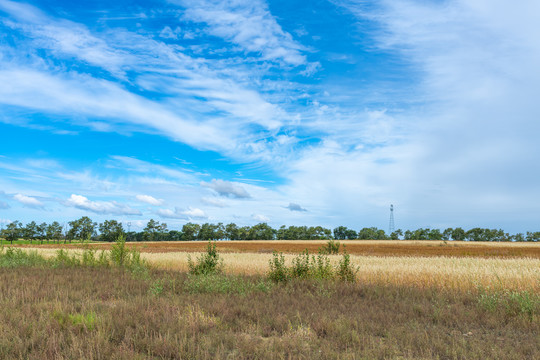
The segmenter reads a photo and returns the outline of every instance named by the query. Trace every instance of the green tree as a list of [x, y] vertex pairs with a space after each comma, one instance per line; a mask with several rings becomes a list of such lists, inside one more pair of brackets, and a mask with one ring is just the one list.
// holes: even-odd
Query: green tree
[[115, 220], [105, 220], [104, 222], [99, 224], [100, 240], [108, 242], [112, 242], [117, 240], [120, 236], [125, 234], [122, 224]]
[[466, 234], [465, 230], [460, 227], [459, 227], [452, 230], [452, 240], [458, 241], [462, 241], [466, 239]]
[[396, 230], [390, 234], [390, 239], [393, 240], [399, 240], [400, 236], [403, 236], [403, 231], [401, 229], [397, 229], [399, 230]]
[[62, 235], [62, 226], [56, 221], [54, 221], [54, 222], [47, 226], [46, 232], [47, 242], [50, 239], [59, 241], [61, 239]]
[[43, 244], [43, 241], [46, 237], [47, 223], [43, 222], [37, 226], [37, 237], [40, 241], [41, 244]]
[[252, 226], [250, 230], [249, 231], [249, 240], [273, 240], [275, 236], [275, 230], [266, 223], [259, 223], [259, 224]]
[[159, 221], [155, 221], [154, 219], [150, 219], [146, 226], [143, 230], [144, 238], [148, 241], [159, 241], [164, 240], [167, 236], [168, 232], [167, 223], [159, 223]]
[[7, 241], [10, 241], [11, 244], [23, 236], [23, 231], [24, 229], [22, 223], [18, 221], [14, 221], [7, 225], [5, 230], [4, 231], [5, 236]]
[[35, 221], [32, 221], [26, 225], [23, 230], [23, 238], [26, 240], [30, 241], [30, 244], [37, 237], [38, 227]]
[[68, 231], [67, 235], [68, 236], [70, 243], [72, 239], [77, 239], [81, 241], [90, 240], [95, 234], [97, 223], [93, 222], [89, 217], [84, 216], [79, 219], [69, 222], [70, 229]]
[[238, 226], [234, 223], [230, 223], [225, 226], [225, 238], [229, 239], [230, 240], [238, 240], [240, 237], [240, 230]]
[[199, 224], [190, 223], [186, 223], [188, 224], [183, 225], [182, 230], [184, 240], [188, 241], [192, 241], [196, 239], [197, 239], [200, 229], [201, 228]]

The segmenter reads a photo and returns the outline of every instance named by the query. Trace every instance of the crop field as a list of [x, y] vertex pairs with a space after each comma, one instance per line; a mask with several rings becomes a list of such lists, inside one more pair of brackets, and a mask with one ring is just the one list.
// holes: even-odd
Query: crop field
[[[223, 262], [223, 274], [205, 275], [189, 275], [188, 256], [195, 260], [202, 257], [207, 243], [133, 243], [147, 264], [148, 270], [130, 270], [83, 260], [91, 248], [92, 257], [109, 253], [112, 244], [60, 245], [17, 247], [21, 260], [17, 266], [0, 252], [0, 265], [3, 276], [0, 285], [0, 358], [181, 359], [530, 359], [540, 358], [540, 261], [537, 244], [474, 244], [434, 242], [346, 241], [352, 267], [358, 267], [354, 282], [306, 279], [275, 283], [268, 276], [272, 250], [283, 251], [285, 264], [292, 265], [298, 258], [298, 254], [306, 248], [315, 255], [325, 241], [249, 242], [217, 242], [217, 249]], [[344, 256], [340, 254], [328, 256], [331, 265], [336, 268]], [[463, 253], [442, 253], [448, 249], [458, 248]], [[59, 262], [58, 248], [63, 248], [63, 260]], [[389, 248], [402, 247], [393, 254]], [[477, 256], [470, 255], [470, 251], [479, 251]], [[70, 257], [80, 260], [65, 262]], [[373, 253], [365, 253], [371, 246]]]
[[[446, 256], [469, 257], [528, 257], [540, 259], [540, 243], [480, 242], [436, 241], [408, 241], [374, 240], [345, 240], [340, 243], [346, 246], [347, 253], [356, 255], [389, 256]], [[294, 254], [302, 252], [306, 249], [311, 253], [317, 253], [318, 249], [326, 244], [326, 240], [312, 240], [308, 241], [290, 240], [279, 241], [222, 241], [216, 243], [218, 251], [226, 253], [270, 253], [274, 251]], [[149, 242], [129, 243], [128, 246], [144, 253], [193, 252], [204, 251], [207, 242], [199, 241], [185, 242], [177, 241], [173, 242], [163, 241], [161, 242]], [[44, 248], [78, 248], [90, 246], [95, 249], [110, 249], [111, 243], [94, 243], [82, 245], [76, 243], [68, 244], [51, 244], [39, 245]]]
[[[351, 255], [352, 264], [360, 268], [357, 277], [361, 283], [402, 285], [420, 287], [434, 287], [461, 290], [467, 290], [474, 289], [480, 286], [499, 289], [528, 290], [540, 292], [540, 259], [534, 258], [475, 258], [467, 257], [371, 256]], [[264, 275], [268, 270], [268, 264], [273, 255], [265, 253], [223, 253], [224, 271], [229, 274], [246, 275]], [[141, 256], [155, 267], [161, 269], [187, 272], [188, 268], [188, 255], [195, 259], [202, 253], [172, 252], [142, 252]], [[57, 250], [38, 248], [37, 251], [47, 257], [54, 256]], [[285, 254], [286, 263], [291, 263], [295, 255], [291, 254]], [[333, 264], [337, 263], [340, 255], [330, 255]], [[81, 249], [68, 249], [69, 252], [80, 253]]]

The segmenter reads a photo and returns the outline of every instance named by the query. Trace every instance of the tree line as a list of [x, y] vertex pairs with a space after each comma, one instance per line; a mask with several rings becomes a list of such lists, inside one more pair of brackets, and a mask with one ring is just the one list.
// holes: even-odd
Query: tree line
[[11, 243], [20, 239], [43, 242], [69, 242], [73, 240], [84, 241], [102, 241], [111, 242], [124, 234], [126, 241], [182, 241], [233, 240], [326, 240], [330, 239], [343, 240], [359, 239], [364, 240], [445, 240], [468, 241], [540, 241], [540, 232], [533, 232], [510, 234], [500, 229], [473, 228], [468, 230], [460, 228], [448, 228], [444, 230], [425, 228], [403, 231], [399, 229], [388, 235], [384, 230], [373, 227], [364, 227], [358, 231], [340, 225], [332, 230], [321, 226], [282, 226], [278, 229], [273, 228], [266, 223], [261, 223], [251, 226], [239, 226], [234, 223], [226, 224], [220, 223], [214, 224], [210, 223], [198, 224], [189, 222], [179, 230], [169, 230], [167, 224], [151, 219], [143, 230], [139, 232], [130, 231], [126, 232], [122, 223], [115, 220], [106, 220], [102, 223], [96, 223], [86, 216], [79, 219], [71, 221], [63, 225], [56, 221], [49, 224], [44, 222], [40, 224], [33, 221], [24, 225], [19, 221], [13, 221], [0, 231], [0, 236]]

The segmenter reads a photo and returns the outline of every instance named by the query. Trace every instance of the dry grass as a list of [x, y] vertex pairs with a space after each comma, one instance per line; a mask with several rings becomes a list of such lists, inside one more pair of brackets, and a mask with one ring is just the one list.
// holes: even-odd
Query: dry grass
[[[539, 322], [501, 307], [491, 311], [479, 305], [476, 295], [407, 287], [328, 283], [295, 282], [270, 287], [265, 291], [223, 293], [214, 291], [190, 291], [195, 287], [187, 285], [206, 279], [175, 272], [152, 272], [148, 280], [133, 276], [127, 272], [112, 268], [61, 268], [21, 267], [3, 268], [0, 286], [0, 359], [320, 359], [537, 359], [540, 355], [538, 346]], [[259, 280], [244, 277], [237, 280], [237, 286]], [[163, 285], [160, 291], [150, 291], [158, 280]], [[218, 285], [225, 278], [217, 278]]]
[[[348, 254], [375, 256], [439, 256], [503, 258], [514, 257], [530, 257], [540, 259], [540, 243], [481, 242], [433, 241], [391, 241], [369, 240], [346, 240], [340, 242], [346, 246]], [[308, 241], [227, 241], [217, 242], [217, 251], [224, 253], [271, 253], [275, 251], [287, 253], [299, 253], [306, 249], [311, 253], [316, 253], [320, 247], [326, 244], [325, 240], [317, 241], [312, 240]], [[193, 242], [153, 242], [129, 243], [128, 246], [147, 253], [188, 252], [204, 251], [206, 247], [206, 242], [195, 241]], [[81, 244], [43, 244], [41, 248], [80, 248]], [[110, 249], [111, 244], [107, 243], [89, 244], [94, 249]]]
[[[496, 289], [526, 290], [540, 293], [540, 259], [532, 258], [476, 258], [454, 257], [414, 257], [392, 256], [384, 257], [351, 255], [352, 264], [360, 267], [358, 278], [361, 283], [370, 284], [389, 284], [402, 286], [429, 287], [468, 290], [475, 289], [481, 286]], [[234, 274], [261, 275], [267, 272], [271, 254], [241, 253], [223, 253], [225, 273]], [[188, 271], [187, 258], [189, 253], [183, 252], [167, 252], [165, 253], [142, 253], [142, 257], [155, 267], [166, 270]], [[57, 250], [37, 248], [38, 252], [47, 257], [53, 256]], [[335, 264], [339, 260], [339, 255], [329, 256]], [[289, 254], [284, 256], [289, 264], [294, 256]], [[82, 250], [71, 249], [70, 252], [77, 252]], [[192, 258], [198, 254], [191, 253]]]

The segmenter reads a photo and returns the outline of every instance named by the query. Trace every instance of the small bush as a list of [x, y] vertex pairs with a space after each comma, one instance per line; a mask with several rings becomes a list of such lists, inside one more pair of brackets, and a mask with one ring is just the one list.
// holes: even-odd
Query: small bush
[[56, 252], [56, 257], [54, 257], [52, 261], [54, 267], [71, 267], [80, 266], [81, 262], [76, 255], [74, 255], [70, 256], [68, 252], [62, 249], [61, 249]]
[[128, 249], [126, 248], [125, 243], [125, 238], [123, 234], [120, 234], [111, 248], [111, 259], [113, 264], [121, 267], [125, 265], [129, 260], [130, 253]]
[[188, 255], [188, 261], [189, 273], [193, 275], [202, 275], [217, 274], [222, 272], [223, 265], [223, 261], [220, 257], [217, 251], [215, 242], [209, 241], [207, 247], [207, 251], [199, 257], [198, 256], [196, 264], [192, 261], [191, 256]]
[[20, 249], [16, 249], [9, 247], [4, 252], [4, 247], [0, 247], [0, 267], [6, 267], [29, 266], [42, 266], [47, 264], [47, 260], [41, 256], [35, 251], [24, 251]]
[[293, 259], [292, 266], [290, 270], [291, 277], [296, 278], [309, 278], [312, 274], [310, 261], [310, 257], [307, 249]]
[[325, 246], [320, 249], [320, 253], [330, 255], [339, 254], [340, 247], [341, 245], [339, 241], [335, 241], [332, 239], [330, 240], [329, 240]]
[[307, 249], [293, 259], [291, 267], [286, 266], [283, 254], [274, 252], [273, 257], [269, 262], [270, 268], [268, 275], [269, 279], [275, 282], [284, 282], [294, 278], [303, 279], [315, 279], [328, 280], [336, 278], [345, 281], [354, 282], [356, 279], [356, 275], [358, 268], [353, 267], [350, 262], [350, 257], [345, 251], [343, 257], [335, 269], [331, 265], [329, 257], [320, 251], [318, 256], [309, 256]]
[[350, 261], [350, 255], [344, 250], [342, 257], [339, 262], [336, 269], [336, 274], [339, 279], [343, 281], [352, 282], [356, 282], [356, 275], [360, 269], [352, 265]]
[[285, 264], [285, 259], [282, 253], [278, 253], [274, 251], [273, 254], [273, 258], [269, 261], [269, 265], [270, 269], [268, 275], [269, 279], [275, 282], [286, 282], [289, 278], [289, 272]]

